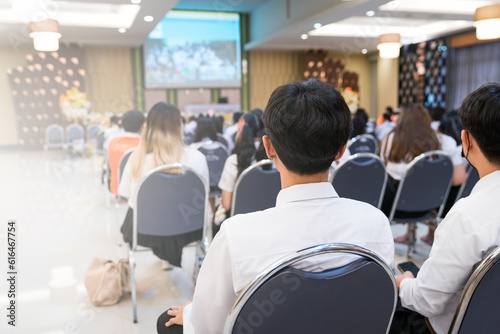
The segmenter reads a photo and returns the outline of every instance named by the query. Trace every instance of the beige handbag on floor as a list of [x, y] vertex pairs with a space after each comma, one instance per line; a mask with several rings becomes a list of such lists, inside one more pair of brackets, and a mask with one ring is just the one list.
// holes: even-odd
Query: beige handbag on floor
[[98, 258], [94, 258], [85, 275], [85, 286], [90, 297], [92, 303], [97, 306], [104, 306], [116, 304], [120, 299], [123, 293], [124, 288], [128, 287], [130, 276], [130, 269], [128, 261], [129, 260], [123, 259], [116, 263], [112, 261]]

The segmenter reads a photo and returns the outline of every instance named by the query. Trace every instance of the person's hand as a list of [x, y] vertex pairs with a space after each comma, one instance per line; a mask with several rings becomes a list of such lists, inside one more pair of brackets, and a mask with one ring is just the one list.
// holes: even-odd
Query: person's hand
[[415, 278], [412, 272], [408, 271], [405, 271], [403, 274], [399, 275], [395, 275], [396, 282], [398, 290], [399, 290], [400, 286], [400, 284], [404, 279], [409, 278]]
[[175, 324], [183, 326], [183, 311], [185, 307], [186, 306], [192, 302], [188, 301], [182, 306], [172, 306], [170, 310], [168, 310], [167, 314], [173, 317], [165, 324], [168, 328], [169, 327]]

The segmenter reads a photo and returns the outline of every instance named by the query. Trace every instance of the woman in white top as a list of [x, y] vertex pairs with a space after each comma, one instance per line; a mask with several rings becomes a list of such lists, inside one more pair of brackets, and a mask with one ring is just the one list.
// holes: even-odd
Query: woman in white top
[[[431, 119], [428, 112], [422, 104], [414, 104], [403, 111], [398, 118], [396, 126], [384, 139], [381, 146], [380, 155], [383, 160], [386, 164], [386, 169], [389, 176], [385, 194], [382, 205], [382, 211], [387, 215], [389, 215], [399, 183], [409, 164], [414, 158], [423, 153], [434, 150], [441, 150], [448, 154], [452, 160], [454, 167], [452, 185], [458, 185], [464, 182], [466, 173], [460, 157], [456, 152], [456, 142], [450, 137], [434, 131], [431, 127]], [[433, 239], [433, 230], [430, 230], [428, 235], [421, 239], [426, 242], [432, 243]], [[404, 235], [394, 240], [397, 242], [405, 243], [408, 238], [408, 232]]]
[[[182, 122], [179, 110], [175, 106], [161, 102], [154, 105], [150, 111], [146, 120], [146, 126], [138, 148], [132, 153], [123, 173], [118, 190], [119, 195], [128, 198], [129, 209], [121, 229], [125, 241], [131, 244], [132, 240], [133, 211], [134, 207], [133, 196], [140, 181], [148, 172], [159, 166], [175, 163], [181, 163], [197, 172], [208, 184], [209, 178], [209, 172], [205, 156], [195, 149], [185, 146], [182, 137]], [[163, 260], [168, 260], [172, 265], [180, 266], [182, 247], [191, 242], [200, 239], [202, 230], [173, 237], [158, 237], [138, 234], [138, 244], [142, 246], [151, 247], [154, 253]]]

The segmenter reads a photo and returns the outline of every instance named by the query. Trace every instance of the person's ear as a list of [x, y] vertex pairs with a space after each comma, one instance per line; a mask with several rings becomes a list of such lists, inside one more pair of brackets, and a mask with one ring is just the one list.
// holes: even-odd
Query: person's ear
[[462, 146], [465, 147], [469, 147], [469, 137], [467, 136], [467, 132], [466, 130], [462, 130], [461, 133]]
[[266, 154], [269, 159], [273, 159], [277, 157], [277, 155], [273, 145], [271, 142], [270, 138], [266, 135], [264, 135], [262, 139], [263, 139], [263, 143], [266, 153]]
[[338, 161], [343, 155], [344, 154], [347, 147], [347, 142], [339, 151], [335, 157], [334, 161]]

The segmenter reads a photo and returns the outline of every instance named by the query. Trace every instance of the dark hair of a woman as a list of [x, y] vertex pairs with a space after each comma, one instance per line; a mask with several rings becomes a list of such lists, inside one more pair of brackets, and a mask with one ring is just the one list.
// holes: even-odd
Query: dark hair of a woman
[[238, 170], [238, 175], [247, 168], [251, 165], [252, 161], [255, 157], [256, 151], [255, 145], [254, 143], [259, 131], [258, 123], [258, 119], [255, 114], [250, 113], [246, 113], [240, 118], [239, 123], [239, 128], [236, 137], [235, 143], [235, 147], [233, 151], [237, 156]]
[[199, 118], [197, 122], [197, 126], [194, 135], [194, 141], [195, 143], [200, 142], [205, 138], [211, 138], [209, 139], [213, 141], [217, 141], [217, 133], [216, 126], [213, 120], [212, 119], [203, 117], [204, 118]]
[[391, 150], [389, 153], [388, 160], [396, 163], [401, 162], [409, 162], [419, 155], [426, 152], [440, 149], [440, 144], [435, 132], [431, 127], [431, 119], [429, 113], [422, 104], [414, 104], [404, 109], [397, 120], [396, 126], [392, 132], [394, 134], [392, 139]]

